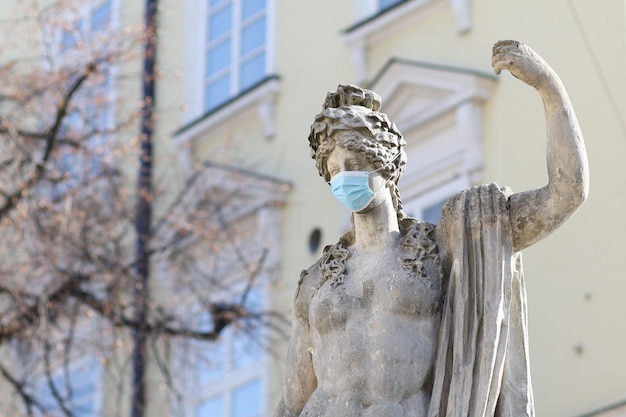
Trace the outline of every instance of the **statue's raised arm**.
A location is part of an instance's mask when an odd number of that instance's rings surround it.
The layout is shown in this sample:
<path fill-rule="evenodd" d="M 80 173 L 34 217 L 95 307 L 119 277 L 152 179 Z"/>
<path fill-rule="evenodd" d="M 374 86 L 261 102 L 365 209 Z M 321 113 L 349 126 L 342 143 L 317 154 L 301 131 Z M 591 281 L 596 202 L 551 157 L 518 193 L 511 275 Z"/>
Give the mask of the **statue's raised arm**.
<path fill-rule="evenodd" d="M 511 218 L 513 231 L 513 243 L 516 250 L 520 250 L 536 242 L 549 234 L 557 228 L 573 214 L 587 197 L 589 180 L 587 156 L 581 132 L 572 106 L 561 80 L 553 69 L 533 50 L 521 42 L 508 40 L 497 42 L 493 48 L 492 65 L 496 74 L 506 69 L 517 78 L 536 89 L 544 102 L 547 133 L 547 156 L 548 184 L 542 188 L 514 194 L 510 197 Z"/>

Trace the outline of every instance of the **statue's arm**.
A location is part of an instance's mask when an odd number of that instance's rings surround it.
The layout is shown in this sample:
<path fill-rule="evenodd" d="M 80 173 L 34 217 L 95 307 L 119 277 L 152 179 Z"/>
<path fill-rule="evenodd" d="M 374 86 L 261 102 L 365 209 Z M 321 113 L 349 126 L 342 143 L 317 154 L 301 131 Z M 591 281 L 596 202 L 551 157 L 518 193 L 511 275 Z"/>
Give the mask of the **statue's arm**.
<path fill-rule="evenodd" d="M 587 197 L 589 177 L 587 157 L 582 135 L 571 103 L 560 78 L 540 56 L 523 43 L 515 41 L 500 41 L 494 45 L 492 65 L 496 74 L 507 69 L 513 75 L 536 89 L 544 102 L 547 133 L 547 158 L 548 184 L 542 188 L 514 194 L 510 197 L 510 206 L 514 249 L 520 250 L 531 245 L 549 234 L 561 225 L 574 213 Z"/>
<path fill-rule="evenodd" d="M 308 304 L 306 300 L 310 299 L 306 294 L 303 283 L 305 276 L 300 281 L 294 305 L 292 324 L 292 330 L 288 349 L 285 374 L 285 379 L 283 395 L 280 401 L 274 417 L 298 417 L 317 385 L 317 380 L 313 369 L 308 314 Z"/>

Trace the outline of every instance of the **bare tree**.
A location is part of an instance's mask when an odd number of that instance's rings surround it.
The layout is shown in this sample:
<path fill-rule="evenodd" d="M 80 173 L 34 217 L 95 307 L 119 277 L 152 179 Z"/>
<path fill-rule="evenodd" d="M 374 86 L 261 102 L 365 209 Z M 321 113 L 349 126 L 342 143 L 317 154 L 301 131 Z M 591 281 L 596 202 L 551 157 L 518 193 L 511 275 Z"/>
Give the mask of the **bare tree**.
<path fill-rule="evenodd" d="M 119 85 L 142 74 L 138 63 L 136 74 L 119 72 L 141 61 L 144 27 L 122 28 L 111 25 L 109 3 L 102 0 L 86 13 L 76 1 L 22 2 L 13 18 L 2 23 L 7 41 L 0 53 L 0 236 L 3 243 L 0 253 L 0 382 L 3 398 L 0 414 L 82 416 L 91 405 L 81 403 L 80 358 L 97 353 L 97 363 L 107 369 L 107 406 L 111 415 L 126 415 L 129 396 L 144 394 L 132 391 L 130 360 L 138 331 L 153 362 L 172 394 L 180 394 L 179 382 L 172 377 L 171 364 L 195 365 L 200 356 L 184 354 L 178 361 L 170 348 L 174 340 L 181 349 L 193 350 L 195 341 L 216 341 L 229 326 L 252 333 L 261 328 L 275 328 L 277 315 L 263 311 L 253 295 L 267 275 L 270 244 L 260 239 L 258 212 L 280 202 L 280 192 L 286 185 L 263 180 L 270 193 L 279 190 L 274 198 L 257 199 L 249 193 L 245 183 L 255 180 L 252 174 L 214 165 L 202 167 L 159 211 L 161 216 L 148 221 L 143 254 L 135 250 L 138 198 L 150 204 L 162 204 L 154 194 L 138 187 L 127 168 L 138 161 L 127 154 L 137 154 L 141 108 L 119 92 Z M 160 272 L 149 281 L 137 280 L 143 255 L 159 266 Z M 228 174 L 234 186 L 224 189 L 211 187 L 208 171 Z M 137 286 L 149 285 L 154 291 L 140 293 L 146 303 L 142 314 L 137 314 Z M 143 405 L 136 416 L 146 415 Z"/>

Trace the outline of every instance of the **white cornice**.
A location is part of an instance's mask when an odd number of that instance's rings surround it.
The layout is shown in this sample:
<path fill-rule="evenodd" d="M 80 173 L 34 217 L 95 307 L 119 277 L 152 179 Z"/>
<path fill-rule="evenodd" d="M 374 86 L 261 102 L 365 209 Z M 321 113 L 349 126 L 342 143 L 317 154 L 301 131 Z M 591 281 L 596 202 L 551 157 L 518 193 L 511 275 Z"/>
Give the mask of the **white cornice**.
<path fill-rule="evenodd" d="M 467 101 L 483 102 L 490 97 L 496 81 L 493 76 L 472 71 L 409 61 L 392 60 L 385 67 L 381 73 L 377 76 L 369 87 L 383 97 L 383 111 L 399 106 L 394 102 L 399 93 L 411 88 L 419 97 L 419 89 L 425 89 L 439 92 L 439 99 L 432 101 L 428 107 L 422 109 L 417 113 L 395 119 L 396 124 L 403 130 L 409 130 L 457 107 Z"/>
<path fill-rule="evenodd" d="M 276 78 L 271 78 L 252 90 L 235 99 L 226 105 L 207 115 L 200 118 L 173 134 L 174 143 L 180 146 L 204 133 L 213 129 L 217 126 L 233 120 L 240 114 L 251 110 L 256 107 L 259 116 L 264 126 L 264 133 L 266 137 L 271 137 L 274 133 L 275 129 L 274 124 L 274 111 L 275 101 L 280 91 L 280 81 Z"/>

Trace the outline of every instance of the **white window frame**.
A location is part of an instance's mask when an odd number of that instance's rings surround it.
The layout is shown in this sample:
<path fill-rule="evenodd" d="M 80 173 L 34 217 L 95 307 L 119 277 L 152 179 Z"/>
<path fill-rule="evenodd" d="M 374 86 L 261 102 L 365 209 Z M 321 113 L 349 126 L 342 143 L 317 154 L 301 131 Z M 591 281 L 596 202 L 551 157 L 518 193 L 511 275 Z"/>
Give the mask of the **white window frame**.
<path fill-rule="evenodd" d="M 395 122 L 407 141 L 406 149 L 408 160 L 407 169 L 400 181 L 399 186 L 405 212 L 410 213 L 419 218 L 425 208 L 450 197 L 462 190 L 482 182 L 483 166 L 483 153 L 482 104 L 490 97 L 496 81 L 492 75 L 468 70 L 401 60 L 391 60 L 374 80 L 370 88 L 380 94 L 384 103 L 382 111 L 387 113 L 391 121 Z M 440 145 L 434 142 L 435 138 L 442 138 L 448 142 Z"/>
<path fill-rule="evenodd" d="M 76 10 L 77 14 L 67 14 L 64 19 L 74 18 L 78 18 L 75 29 L 71 34 L 75 44 L 81 40 L 75 37 L 84 34 L 92 36 L 96 34 L 92 29 L 92 21 L 93 13 L 105 3 L 111 3 L 111 13 L 108 31 L 118 31 L 120 27 L 119 13 L 120 7 L 120 0 L 90 0 L 79 6 Z M 53 28 L 54 50 L 58 56 L 61 56 L 63 60 L 71 59 L 73 55 L 82 53 L 76 50 L 75 46 L 67 48 L 64 45 L 64 37 L 67 31 L 60 27 Z"/>
<path fill-rule="evenodd" d="M 196 410 L 203 402 L 217 396 L 224 396 L 224 415 L 219 417 L 232 417 L 233 396 L 236 389 L 258 380 L 260 384 L 260 393 L 259 416 L 269 415 L 268 410 L 270 355 L 265 351 L 261 351 L 257 361 L 241 369 L 232 369 L 235 354 L 234 343 L 237 335 L 233 334 L 233 329 L 229 327 L 224 333 L 219 341 L 206 343 L 225 345 L 225 355 L 226 369 L 219 379 L 207 382 L 205 386 L 197 386 L 189 405 L 189 417 L 195 417 Z M 262 339 L 259 343 L 263 343 L 266 338 L 265 332 L 261 329 L 258 336 Z M 267 305 L 267 288 L 259 288 L 264 294 L 264 304 Z M 192 375 L 194 382 L 197 375 Z"/>
<path fill-rule="evenodd" d="M 186 366 L 180 374 L 183 379 L 179 382 L 183 388 L 180 392 L 186 392 L 183 408 L 186 417 L 195 417 L 197 408 L 204 402 L 214 397 L 223 396 L 224 400 L 224 416 L 209 416 L 213 417 L 230 417 L 232 414 L 233 396 L 236 389 L 258 380 L 260 384 L 260 416 L 264 416 L 269 414 L 270 367 L 272 358 L 269 352 L 261 350 L 258 359 L 251 364 L 239 369 L 232 368 L 236 356 L 234 344 L 236 336 L 235 330 L 232 326 L 224 330 L 218 341 L 185 341 L 190 345 L 185 347 L 181 346 L 173 350 L 175 355 L 188 355 L 187 349 L 198 350 L 207 349 L 209 354 L 211 349 L 224 348 L 225 356 L 222 361 L 226 366 L 222 374 L 204 384 L 199 379 L 200 375 L 196 367 L 190 367 Z M 269 285 L 255 287 L 261 298 L 261 309 L 267 311 L 269 307 Z M 197 315 L 201 314 L 201 306 L 197 305 L 190 309 L 189 304 L 180 307 L 186 314 Z M 257 335 L 251 336 L 261 338 L 251 343 L 267 344 L 267 333 L 265 329 L 260 328 Z M 262 282 L 268 282 L 266 278 L 261 278 Z M 239 337 L 248 337 L 244 334 Z"/>
<path fill-rule="evenodd" d="M 186 20 L 191 23 L 189 27 L 191 32 L 186 36 L 185 55 L 185 63 L 188 70 L 185 74 L 185 100 L 188 104 L 188 110 L 185 118 L 187 122 L 195 119 L 206 113 L 210 113 L 221 108 L 221 104 L 212 109 L 205 110 L 205 94 L 206 54 L 208 22 L 208 1 L 199 2 L 195 0 L 187 0 L 187 15 Z M 259 81 L 271 76 L 275 71 L 275 0 L 266 0 L 265 16 L 266 20 L 266 34 L 265 51 L 266 55 L 265 74 Z M 240 64 L 241 59 L 237 53 L 231 56 L 231 68 L 234 67 L 236 72 L 231 75 L 230 100 L 247 90 L 238 89 Z M 237 36 L 230 41 L 235 42 L 235 51 L 239 50 L 239 42 L 241 31 L 240 24 L 237 20 L 236 26 L 230 30 Z M 231 0 L 236 14 L 240 7 L 241 0 Z"/>

